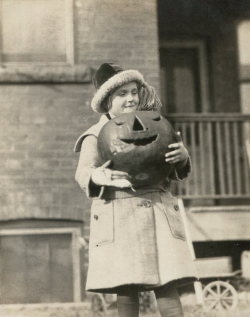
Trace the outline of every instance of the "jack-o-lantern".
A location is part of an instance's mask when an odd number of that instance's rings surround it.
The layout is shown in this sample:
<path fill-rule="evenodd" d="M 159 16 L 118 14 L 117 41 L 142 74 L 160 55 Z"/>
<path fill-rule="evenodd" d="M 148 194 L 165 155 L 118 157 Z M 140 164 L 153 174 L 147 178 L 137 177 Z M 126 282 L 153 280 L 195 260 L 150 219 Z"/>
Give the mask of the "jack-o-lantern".
<path fill-rule="evenodd" d="M 163 117 L 159 113 L 151 111 L 136 111 L 119 116 L 112 119 L 103 126 L 98 137 L 98 148 L 102 163 L 111 160 L 112 162 L 111 168 L 115 170 L 126 171 L 132 178 L 131 183 L 136 187 L 156 184 L 168 176 L 173 169 L 173 165 L 165 162 L 165 153 L 169 152 L 168 145 L 176 142 L 176 135 L 170 123 Z"/>

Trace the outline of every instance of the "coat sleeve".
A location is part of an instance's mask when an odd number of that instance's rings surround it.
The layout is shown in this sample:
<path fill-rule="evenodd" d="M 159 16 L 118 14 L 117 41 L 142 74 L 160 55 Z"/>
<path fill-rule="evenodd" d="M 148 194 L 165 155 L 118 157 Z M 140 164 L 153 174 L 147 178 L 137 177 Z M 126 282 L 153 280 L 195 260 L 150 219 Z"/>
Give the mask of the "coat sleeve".
<path fill-rule="evenodd" d="M 97 144 L 97 140 L 96 136 L 92 135 L 87 135 L 84 139 L 81 145 L 81 150 L 78 164 L 75 176 L 76 180 L 80 186 L 85 192 L 88 198 L 93 198 L 102 196 L 104 190 L 104 186 L 99 186 L 92 182 L 91 177 L 93 170 L 97 167 L 101 165 L 99 161 L 98 155 Z"/>
<path fill-rule="evenodd" d="M 178 165 L 176 165 L 174 170 L 173 171 L 169 176 L 170 179 L 173 180 L 181 181 L 188 177 L 191 172 L 192 169 L 191 160 L 189 156 L 186 163 L 183 167 L 178 167 Z"/>

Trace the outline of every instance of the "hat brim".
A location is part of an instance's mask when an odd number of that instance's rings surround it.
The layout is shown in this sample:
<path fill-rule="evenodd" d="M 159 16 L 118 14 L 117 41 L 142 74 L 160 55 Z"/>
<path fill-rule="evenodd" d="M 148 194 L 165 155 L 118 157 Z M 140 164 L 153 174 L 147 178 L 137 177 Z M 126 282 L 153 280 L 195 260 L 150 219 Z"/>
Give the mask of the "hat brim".
<path fill-rule="evenodd" d="M 98 89 L 93 98 L 91 103 L 91 107 L 95 112 L 100 113 L 105 113 L 107 109 L 103 109 L 102 104 L 102 103 L 109 93 L 113 90 L 123 85 L 133 81 L 137 82 L 142 85 L 146 84 L 142 74 L 139 71 L 135 70 L 126 70 L 120 72 L 109 79 Z"/>

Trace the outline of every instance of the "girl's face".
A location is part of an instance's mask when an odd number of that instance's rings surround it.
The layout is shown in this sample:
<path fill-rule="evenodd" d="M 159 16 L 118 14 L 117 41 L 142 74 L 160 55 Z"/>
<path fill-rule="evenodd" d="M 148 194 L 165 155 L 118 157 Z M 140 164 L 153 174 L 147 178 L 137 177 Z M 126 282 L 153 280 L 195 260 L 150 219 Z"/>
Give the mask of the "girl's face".
<path fill-rule="evenodd" d="M 120 114 L 132 112 L 136 110 L 138 106 L 139 102 L 139 98 L 137 85 L 135 82 L 131 82 L 123 85 L 113 92 L 113 93 L 110 98 L 111 108 L 109 109 L 109 113 L 115 116 L 122 115 Z"/>

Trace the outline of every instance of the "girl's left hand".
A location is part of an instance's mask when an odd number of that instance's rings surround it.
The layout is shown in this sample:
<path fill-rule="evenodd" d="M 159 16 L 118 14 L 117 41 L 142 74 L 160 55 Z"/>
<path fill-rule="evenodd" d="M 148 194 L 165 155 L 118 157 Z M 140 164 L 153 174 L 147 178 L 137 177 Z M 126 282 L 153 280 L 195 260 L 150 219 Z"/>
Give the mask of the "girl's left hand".
<path fill-rule="evenodd" d="M 169 149 L 173 149 L 173 150 L 165 154 L 165 162 L 172 164 L 183 162 L 183 163 L 188 160 L 189 155 L 187 150 L 183 143 L 181 136 L 181 134 L 179 131 L 176 133 L 177 139 L 177 143 L 170 144 L 168 147 Z"/>

